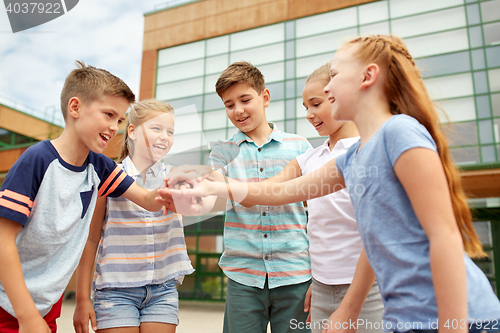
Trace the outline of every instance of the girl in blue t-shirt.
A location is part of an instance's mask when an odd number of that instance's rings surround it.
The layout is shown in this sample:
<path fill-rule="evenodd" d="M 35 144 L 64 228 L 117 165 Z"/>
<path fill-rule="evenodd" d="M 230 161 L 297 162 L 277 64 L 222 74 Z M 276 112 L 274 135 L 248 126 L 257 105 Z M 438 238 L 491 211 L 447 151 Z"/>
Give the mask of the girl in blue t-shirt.
<path fill-rule="evenodd" d="M 334 120 L 353 120 L 359 131 L 362 140 L 350 147 L 346 154 L 326 164 L 315 172 L 283 183 L 265 182 L 244 184 L 233 181 L 224 183 L 214 181 L 209 174 L 192 182 L 195 188 L 170 192 L 175 196 L 179 195 L 199 197 L 218 195 L 250 205 L 258 204 L 277 205 L 318 197 L 347 186 L 354 207 L 356 218 L 366 254 L 377 279 L 385 306 L 383 330 L 390 331 L 449 330 L 465 332 L 500 331 L 500 304 L 485 275 L 469 258 L 486 256 L 474 230 L 469 208 L 433 103 L 430 99 L 415 63 L 401 39 L 394 36 L 369 36 L 354 39 L 338 50 L 331 63 L 330 74 L 331 80 L 325 88 Z M 177 174 L 167 177 L 169 184 L 208 173 L 207 167 L 185 167 Z M 347 317 L 333 313 L 327 332 L 350 329 Z"/>
<path fill-rule="evenodd" d="M 308 211 L 307 233 L 309 238 L 309 253 L 311 261 L 312 282 L 306 294 L 304 302 L 304 311 L 309 312 L 306 326 L 310 327 L 312 333 L 321 333 L 331 314 L 338 309 L 340 314 L 355 311 L 360 320 L 355 324 L 358 333 L 381 333 L 381 322 L 384 309 L 378 286 L 375 282 L 375 277 L 365 256 L 360 257 L 363 248 L 354 214 L 354 210 L 346 188 L 326 196 L 307 201 Z M 323 89 L 330 79 L 330 62 L 313 71 L 307 78 L 302 93 L 303 104 L 307 111 L 306 118 L 315 129 L 320 136 L 329 136 L 323 144 L 306 152 L 290 161 L 280 173 L 267 181 L 282 182 L 314 172 L 325 163 L 345 153 L 350 146 L 359 140 L 359 134 L 353 121 L 336 121 L 331 116 L 330 104 Z M 362 297 L 366 301 L 355 309 L 346 301 L 339 310 L 339 303 L 345 296 L 356 299 Z"/>
<path fill-rule="evenodd" d="M 90 318 L 93 329 L 100 332 L 155 333 L 174 333 L 178 322 L 178 294 L 176 289 L 177 283 L 181 283 L 184 275 L 191 274 L 193 270 L 186 249 L 181 216 L 171 211 L 165 214 L 161 211 L 149 212 L 125 198 L 105 198 L 97 203 L 91 225 L 90 232 L 77 272 L 77 300 L 74 317 L 74 326 L 77 333 L 88 333 L 88 322 Z M 172 147 L 174 140 L 174 110 L 170 105 L 154 100 L 145 100 L 131 105 L 119 160 L 121 168 L 136 181 L 139 186 L 152 190 L 161 187 L 166 174 L 170 172 L 171 166 L 164 164 L 161 160 Z M 91 283 L 94 302 L 89 299 Z M 95 271 L 93 281 L 91 279 L 95 260 Z"/>

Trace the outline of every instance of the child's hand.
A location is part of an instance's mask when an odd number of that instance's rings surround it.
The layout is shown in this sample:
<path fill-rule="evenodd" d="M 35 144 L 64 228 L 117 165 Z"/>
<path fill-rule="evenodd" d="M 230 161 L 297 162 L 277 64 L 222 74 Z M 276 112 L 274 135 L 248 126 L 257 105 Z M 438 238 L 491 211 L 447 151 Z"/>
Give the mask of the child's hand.
<path fill-rule="evenodd" d="M 166 188 L 162 187 L 157 190 L 158 196 L 155 198 L 156 202 L 157 202 L 163 206 L 162 209 L 164 215 L 167 215 L 169 210 L 170 211 L 176 213 L 178 213 L 177 212 L 172 196 L 168 187 Z"/>
<path fill-rule="evenodd" d="M 197 179 L 203 179 L 212 172 L 215 171 L 210 167 L 202 165 L 184 165 L 178 167 L 172 168 L 171 172 L 166 176 L 165 180 L 168 184 L 168 186 L 174 186 L 182 182 L 189 181 L 187 182 Z"/>
<path fill-rule="evenodd" d="M 76 333 L 88 333 L 89 331 L 88 324 L 90 319 L 93 331 L 96 331 L 97 329 L 95 312 L 92 303 L 89 299 L 81 301 L 77 301 L 73 318 L 73 325 Z"/>
<path fill-rule="evenodd" d="M 356 333 L 357 329 L 352 327 L 351 323 L 357 322 L 357 316 L 353 316 L 343 310 L 342 306 L 340 306 L 336 311 L 332 313 L 325 325 L 323 323 L 323 329 L 322 333 Z"/>
<path fill-rule="evenodd" d="M 172 199 L 172 204 L 176 209 L 177 213 L 184 215 L 197 215 L 203 207 L 203 202 L 201 198 L 189 196 L 181 194 L 183 190 L 188 189 L 193 189 L 193 184 L 185 182 L 181 182 L 171 188 L 174 190 L 174 194 L 170 189 L 169 193 Z M 163 192 L 159 192 L 160 196 Z"/>
<path fill-rule="evenodd" d="M 308 316 L 306 320 L 306 323 L 310 323 L 311 319 L 311 301 L 312 287 L 312 283 L 311 283 L 306 293 L 304 303 L 304 312 L 308 312 Z"/>
<path fill-rule="evenodd" d="M 213 181 L 208 178 L 198 178 L 187 182 L 181 181 L 169 189 L 174 200 L 174 202 L 181 199 L 187 197 L 192 198 L 194 204 L 194 199 L 203 198 L 211 195 L 210 190 L 210 186 Z"/>

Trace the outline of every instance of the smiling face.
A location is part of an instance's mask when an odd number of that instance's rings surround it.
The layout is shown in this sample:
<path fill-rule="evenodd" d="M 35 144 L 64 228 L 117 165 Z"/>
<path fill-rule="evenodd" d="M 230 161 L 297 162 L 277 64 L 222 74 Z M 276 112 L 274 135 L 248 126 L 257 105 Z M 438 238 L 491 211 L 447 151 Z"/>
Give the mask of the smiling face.
<path fill-rule="evenodd" d="M 133 141 L 133 147 L 130 153 L 131 159 L 137 167 L 142 166 L 146 169 L 165 156 L 172 147 L 174 140 L 174 132 L 175 118 L 173 113 L 169 113 L 150 111 L 146 120 L 140 126 L 129 125 L 129 139 Z"/>
<path fill-rule="evenodd" d="M 320 81 L 316 80 L 313 80 L 306 83 L 302 93 L 303 100 L 303 104 L 307 111 L 306 118 L 315 128 L 320 136 L 329 136 L 336 132 L 345 122 L 341 121 L 335 121 L 332 116 L 332 112 L 330 108 L 330 103 L 326 95 L 323 90 L 325 85 Z"/>
<path fill-rule="evenodd" d="M 270 94 L 268 89 L 264 89 L 260 95 L 258 94 L 256 90 L 246 83 L 242 82 L 232 85 L 222 96 L 226 111 L 228 117 L 235 126 L 250 137 L 254 131 L 255 132 L 264 127 L 269 128 L 265 115 L 265 108 L 269 106 L 270 98 Z"/>
<path fill-rule="evenodd" d="M 353 46 L 338 50 L 331 62 L 330 73 L 330 80 L 324 89 L 331 106 L 332 115 L 334 120 L 353 120 L 354 114 L 358 100 L 358 93 L 363 80 L 363 66 L 353 55 Z"/>
<path fill-rule="evenodd" d="M 79 111 L 73 115 L 77 120 L 76 125 L 76 130 L 81 141 L 86 147 L 96 153 L 101 153 L 108 144 L 111 139 L 118 133 L 119 124 L 124 121 L 125 114 L 129 106 L 129 102 L 123 97 L 118 97 L 109 95 L 87 105 L 81 102 Z"/>

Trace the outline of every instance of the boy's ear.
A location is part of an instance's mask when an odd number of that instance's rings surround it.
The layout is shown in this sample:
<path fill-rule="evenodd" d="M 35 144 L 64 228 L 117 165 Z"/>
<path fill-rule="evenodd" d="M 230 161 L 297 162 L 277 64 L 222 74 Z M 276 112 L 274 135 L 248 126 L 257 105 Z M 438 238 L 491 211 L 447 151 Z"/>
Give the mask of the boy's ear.
<path fill-rule="evenodd" d="M 79 118 L 80 114 L 80 110 L 82 106 L 82 104 L 81 100 L 77 97 L 73 97 L 69 100 L 68 105 L 68 115 L 75 119 Z"/>
<path fill-rule="evenodd" d="M 269 106 L 270 102 L 270 92 L 268 88 L 265 88 L 262 92 L 262 94 L 264 102 L 264 107 L 267 108 Z"/>
<path fill-rule="evenodd" d="M 380 73 L 380 69 L 378 65 L 374 63 L 370 63 L 365 69 L 363 73 L 363 80 L 360 87 L 361 90 L 369 87 L 373 85 L 376 81 Z"/>

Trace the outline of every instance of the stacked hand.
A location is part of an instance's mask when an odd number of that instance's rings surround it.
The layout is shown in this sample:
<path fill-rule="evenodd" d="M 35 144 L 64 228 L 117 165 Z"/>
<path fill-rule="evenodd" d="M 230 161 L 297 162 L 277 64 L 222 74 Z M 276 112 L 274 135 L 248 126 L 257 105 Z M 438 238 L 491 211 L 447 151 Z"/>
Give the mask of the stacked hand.
<path fill-rule="evenodd" d="M 155 200 L 164 206 L 164 212 L 167 209 L 183 215 L 196 215 L 202 208 L 203 202 L 201 198 L 208 196 L 208 182 L 211 180 L 209 174 L 214 170 L 205 166 L 194 166 L 186 165 L 179 167 L 173 168 L 169 175 L 165 178 L 166 187 L 158 190 L 159 197 Z"/>
<path fill-rule="evenodd" d="M 173 168 L 171 172 L 166 176 L 166 180 L 169 186 L 177 185 L 179 183 L 183 182 L 200 181 L 206 178 L 210 178 L 210 175 L 214 170 L 210 167 L 202 165 L 184 165 L 179 167 Z"/>

